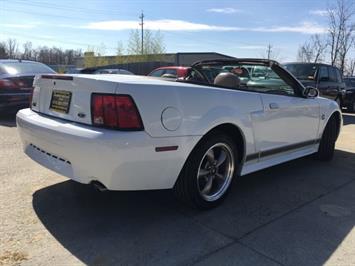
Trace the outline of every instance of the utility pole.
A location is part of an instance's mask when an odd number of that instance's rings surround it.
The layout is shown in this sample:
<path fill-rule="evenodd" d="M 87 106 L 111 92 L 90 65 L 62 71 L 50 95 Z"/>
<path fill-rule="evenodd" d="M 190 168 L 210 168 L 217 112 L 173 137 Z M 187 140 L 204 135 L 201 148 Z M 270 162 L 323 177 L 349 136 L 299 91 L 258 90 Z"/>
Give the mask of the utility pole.
<path fill-rule="evenodd" d="M 271 55 L 272 51 L 272 47 L 271 44 L 268 44 L 267 49 L 267 59 L 270 60 Z"/>
<path fill-rule="evenodd" d="M 143 56 L 144 52 L 144 15 L 143 10 L 142 12 L 139 18 L 140 18 L 141 22 L 139 25 L 141 26 L 141 53 Z"/>

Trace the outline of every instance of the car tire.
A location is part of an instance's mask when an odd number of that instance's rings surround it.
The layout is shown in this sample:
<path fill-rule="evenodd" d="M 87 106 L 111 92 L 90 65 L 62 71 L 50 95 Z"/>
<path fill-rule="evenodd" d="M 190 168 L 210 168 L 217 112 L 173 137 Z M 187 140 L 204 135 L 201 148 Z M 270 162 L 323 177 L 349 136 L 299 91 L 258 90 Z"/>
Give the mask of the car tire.
<path fill-rule="evenodd" d="M 317 154 L 317 159 L 321 160 L 322 161 L 330 161 L 333 157 L 335 148 L 335 144 L 337 136 L 337 124 L 336 120 L 334 116 L 332 116 L 329 120 L 323 132 L 322 138 L 321 138 L 318 151 Z"/>
<path fill-rule="evenodd" d="M 225 198 L 231 186 L 233 179 L 237 171 L 238 153 L 236 143 L 228 136 L 220 132 L 216 132 L 205 137 L 194 149 L 189 156 L 181 172 L 173 189 L 176 197 L 183 202 L 195 208 L 202 209 L 209 209 L 218 206 Z"/>
<path fill-rule="evenodd" d="M 349 112 L 355 112 L 355 98 L 349 105 L 347 108 Z"/>

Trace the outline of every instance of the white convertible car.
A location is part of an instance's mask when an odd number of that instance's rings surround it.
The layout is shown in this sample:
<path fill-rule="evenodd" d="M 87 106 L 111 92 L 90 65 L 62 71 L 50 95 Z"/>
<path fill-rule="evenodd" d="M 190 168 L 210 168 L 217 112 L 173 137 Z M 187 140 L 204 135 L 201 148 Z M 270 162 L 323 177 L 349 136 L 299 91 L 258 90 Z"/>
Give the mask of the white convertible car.
<path fill-rule="evenodd" d="M 254 59 L 233 59 L 204 61 L 192 65 L 186 78 L 176 80 L 124 75 L 38 75 L 35 80 L 31 108 L 18 111 L 17 122 L 25 153 L 38 163 L 60 174 L 85 184 L 93 183 L 103 189 L 114 190 L 135 190 L 172 189 L 179 198 L 190 205 L 200 208 L 214 207 L 224 199 L 234 178 L 313 153 L 321 160 L 331 160 L 342 123 L 341 112 L 336 102 L 319 97 L 316 89 L 304 86 L 275 61 Z"/>

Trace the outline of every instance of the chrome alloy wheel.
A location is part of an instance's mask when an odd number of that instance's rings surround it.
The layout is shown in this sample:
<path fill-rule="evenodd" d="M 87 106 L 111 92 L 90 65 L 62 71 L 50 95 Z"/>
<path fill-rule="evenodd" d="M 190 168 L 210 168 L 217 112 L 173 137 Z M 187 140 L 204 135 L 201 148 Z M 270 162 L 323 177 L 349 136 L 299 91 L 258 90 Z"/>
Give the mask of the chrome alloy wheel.
<path fill-rule="evenodd" d="M 223 143 L 217 143 L 208 149 L 202 158 L 201 163 L 200 161 L 197 177 L 197 184 L 199 192 L 201 196 L 204 200 L 209 201 L 215 201 L 222 197 L 228 188 L 231 182 L 234 172 L 234 156 L 232 151 L 230 147 Z"/>

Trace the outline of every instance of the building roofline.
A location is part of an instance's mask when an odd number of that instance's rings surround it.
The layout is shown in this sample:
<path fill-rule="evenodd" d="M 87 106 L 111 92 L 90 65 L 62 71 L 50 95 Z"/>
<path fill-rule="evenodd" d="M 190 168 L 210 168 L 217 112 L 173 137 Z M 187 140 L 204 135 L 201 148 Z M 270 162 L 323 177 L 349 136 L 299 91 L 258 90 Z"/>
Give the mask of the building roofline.
<path fill-rule="evenodd" d="M 232 58 L 222 59 L 202 60 L 194 63 L 192 66 L 193 67 L 205 64 L 213 64 L 217 65 L 227 63 L 233 64 L 234 63 L 256 63 L 266 65 L 270 65 L 275 64 L 279 65 L 280 64 L 276 61 L 267 59 L 249 58 L 236 58 L 230 57 Z"/>

